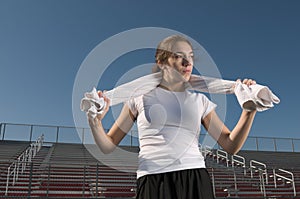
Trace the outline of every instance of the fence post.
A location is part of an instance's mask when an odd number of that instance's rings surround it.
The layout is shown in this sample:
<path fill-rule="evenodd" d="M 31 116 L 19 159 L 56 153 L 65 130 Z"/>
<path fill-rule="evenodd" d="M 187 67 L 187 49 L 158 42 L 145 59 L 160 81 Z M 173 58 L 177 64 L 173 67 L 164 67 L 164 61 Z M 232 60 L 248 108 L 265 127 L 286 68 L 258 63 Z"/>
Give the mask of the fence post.
<path fill-rule="evenodd" d="M 3 139 L 4 141 L 5 132 L 6 128 L 6 124 L 4 122 L 3 127 L 2 141 Z"/>
<path fill-rule="evenodd" d="M 2 123 L 0 123 L 0 138 L 2 134 Z"/>
<path fill-rule="evenodd" d="M 59 130 L 59 126 L 57 126 L 56 139 L 56 143 L 58 143 Z"/>
<path fill-rule="evenodd" d="M 29 141 L 31 142 L 32 140 L 33 126 L 34 125 L 30 125 L 30 137 Z"/>
<path fill-rule="evenodd" d="M 81 141 L 82 139 L 82 144 L 84 144 L 85 140 L 85 131 L 83 127 L 82 130 L 82 137 Z"/>

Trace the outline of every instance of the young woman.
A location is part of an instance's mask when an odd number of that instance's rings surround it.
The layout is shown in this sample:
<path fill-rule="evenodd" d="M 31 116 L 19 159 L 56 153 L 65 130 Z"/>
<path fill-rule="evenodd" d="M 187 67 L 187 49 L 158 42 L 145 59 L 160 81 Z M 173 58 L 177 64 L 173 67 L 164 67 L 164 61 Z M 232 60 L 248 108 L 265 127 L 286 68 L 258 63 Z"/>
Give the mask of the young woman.
<path fill-rule="evenodd" d="M 207 131 L 219 144 L 223 149 L 229 153 L 234 154 L 238 152 L 244 143 L 247 137 L 254 119 L 256 111 L 242 111 L 240 118 L 235 127 L 230 131 L 219 118 L 215 110 L 216 105 L 209 100 L 205 95 L 186 90 L 186 85 L 191 76 L 193 68 L 193 52 L 191 43 L 185 38 L 177 35 L 173 35 L 164 39 L 158 46 L 156 53 L 156 69 L 161 69 L 163 74 L 162 80 L 158 87 L 146 94 L 132 99 L 125 104 L 118 118 L 108 133 L 105 133 L 101 121 L 110 107 L 106 106 L 103 114 L 93 118 L 88 115 L 88 120 L 96 143 L 104 153 L 109 153 L 117 146 L 131 128 L 135 120 L 138 126 L 140 150 L 139 155 L 139 164 L 137 172 L 137 199 L 207 199 L 214 198 L 210 177 L 205 167 L 204 159 L 198 148 L 200 129 L 201 123 Z M 243 83 L 249 85 L 257 83 L 250 79 L 244 79 Z M 104 96 L 105 101 L 109 104 L 109 99 Z M 103 92 L 99 91 L 99 96 L 103 96 Z"/>

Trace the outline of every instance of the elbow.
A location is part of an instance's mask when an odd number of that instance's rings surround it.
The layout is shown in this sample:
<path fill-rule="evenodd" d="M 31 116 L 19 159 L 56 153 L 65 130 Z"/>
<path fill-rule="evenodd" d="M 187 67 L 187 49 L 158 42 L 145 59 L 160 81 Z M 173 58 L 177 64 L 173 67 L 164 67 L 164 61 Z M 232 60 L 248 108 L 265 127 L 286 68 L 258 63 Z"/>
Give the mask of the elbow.
<path fill-rule="evenodd" d="M 113 152 L 115 150 L 116 146 L 111 140 L 107 140 L 95 139 L 95 143 L 98 148 L 103 154 L 109 154 Z"/>
<path fill-rule="evenodd" d="M 235 150 L 230 153 L 232 155 L 236 155 L 240 150 Z"/>
<path fill-rule="evenodd" d="M 236 155 L 240 150 L 240 147 L 230 147 L 225 150 L 228 154 L 232 155 Z"/>
<path fill-rule="evenodd" d="M 229 136 L 228 138 L 225 143 L 224 141 L 221 145 L 228 154 L 235 155 L 239 152 L 242 147 L 244 142 L 243 142 L 239 140 L 232 140 Z"/>
<path fill-rule="evenodd" d="M 105 150 L 101 149 L 102 153 L 106 155 L 111 153 L 113 150 Z"/>
<path fill-rule="evenodd" d="M 115 147 L 103 148 L 99 147 L 102 153 L 107 155 L 108 154 L 112 153 L 115 149 Z"/>
<path fill-rule="evenodd" d="M 103 146 L 98 145 L 99 148 L 103 154 L 109 154 L 113 152 L 115 150 L 116 146 L 115 145 Z"/>

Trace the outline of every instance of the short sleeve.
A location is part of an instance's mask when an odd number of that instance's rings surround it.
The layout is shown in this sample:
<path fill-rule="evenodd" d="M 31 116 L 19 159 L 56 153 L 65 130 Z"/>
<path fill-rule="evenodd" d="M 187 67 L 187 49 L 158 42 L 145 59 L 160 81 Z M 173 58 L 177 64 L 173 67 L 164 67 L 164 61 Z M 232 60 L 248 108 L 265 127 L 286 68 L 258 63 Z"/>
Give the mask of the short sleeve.
<path fill-rule="evenodd" d="M 203 111 L 202 119 L 206 117 L 209 113 L 217 107 L 217 105 L 209 100 L 205 95 L 202 95 Z"/>
<path fill-rule="evenodd" d="M 126 102 L 126 103 L 128 106 L 130 110 L 135 118 L 137 117 L 137 112 L 138 114 L 137 107 L 135 101 L 134 97 L 133 99 L 132 97 L 131 99 Z"/>

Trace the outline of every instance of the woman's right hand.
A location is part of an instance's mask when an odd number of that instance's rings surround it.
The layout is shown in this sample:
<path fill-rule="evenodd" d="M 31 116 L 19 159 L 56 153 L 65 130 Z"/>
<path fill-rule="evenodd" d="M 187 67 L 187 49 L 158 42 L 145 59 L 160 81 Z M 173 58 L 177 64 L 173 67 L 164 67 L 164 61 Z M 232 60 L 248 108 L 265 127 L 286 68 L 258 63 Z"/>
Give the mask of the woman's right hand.
<path fill-rule="evenodd" d="M 104 100 L 106 104 L 102 113 L 103 114 L 99 114 L 94 118 L 90 115 L 92 114 L 88 114 L 88 120 L 90 125 L 93 126 L 97 125 L 105 116 L 106 114 L 109 110 L 110 103 L 110 99 L 105 96 L 104 96 L 102 91 L 99 91 L 97 92 L 99 97 L 103 97 Z"/>
<path fill-rule="evenodd" d="M 105 106 L 102 114 L 98 114 L 97 116 L 97 120 L 98 119 L 101 121 L 109 110 L 110 103 L 110 99 L 106 97 L 103 93 L 105 93 L 105 90 L 104 92 L 100 91 L 98 91 L 98 95 L 101 99 L 102 96 L 104 100 L 106 105 Z"/>

